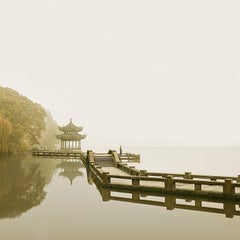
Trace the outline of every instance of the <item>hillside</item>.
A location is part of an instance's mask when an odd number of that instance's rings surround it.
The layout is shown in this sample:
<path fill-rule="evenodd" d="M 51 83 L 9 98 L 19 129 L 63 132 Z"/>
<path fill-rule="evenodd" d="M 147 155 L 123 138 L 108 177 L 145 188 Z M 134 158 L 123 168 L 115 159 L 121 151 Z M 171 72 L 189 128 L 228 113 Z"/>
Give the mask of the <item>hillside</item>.
<path fill-rule="evenodd" d="M 24 96 L 20 94 L 16 91 L 10 88 L 0 87 L 0 153 L 23 151 L 29 149 L 36 144 L 39 144 L 39 140 L 42 132 L 45 128 L 45 123 L 44 119 L 47 115 L 45 110 L 40 104 L 36 103 Z"/>

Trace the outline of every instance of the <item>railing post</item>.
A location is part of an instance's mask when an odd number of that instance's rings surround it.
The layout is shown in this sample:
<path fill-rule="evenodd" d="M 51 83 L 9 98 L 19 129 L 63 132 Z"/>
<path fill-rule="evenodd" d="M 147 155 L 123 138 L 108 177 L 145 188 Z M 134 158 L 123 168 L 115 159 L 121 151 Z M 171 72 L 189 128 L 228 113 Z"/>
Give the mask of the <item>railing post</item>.
<path fill-rule="evenodd" d="M 140 170 L 140 171 L 139 175 L 142 176 L 147 176 L 147 170 Z"/>
<path fill-rule="evenodd" d="M 237 178 L 237 182 L 240 182 L 240 175 L 238 175 Z"/>
<path fill-rule="evenodd" d="M 192 179 L 191 174 L 193 173 L 189 172 L 185 172 L 184 179 Z"/>
<path fill-rule="evenodd" d="M 102 180 L 103 184 L 109 184 L 110 182 L 109 172 L 103 172 L 102 175 Z"/>
<path fill-rule="evenodd" d="M 194 187 L 195 185 L 195 191 L 201 191 L 201 186 L 202 188 L 201 183 L 195 183 Z"/>
<path fill-rule="evenodd" d="M 140 184 L 140 180 L 138 179 L 132 179 L 132 185 L 135 186 L 139 186 Z"/>
<path fill-rule="evenodd" d="M 171 175 L 167 175 L 165 181 L 165 189 L 169 190 L 173 190 L 175 187 L 175 183 L 173 183 L 172 179 L 173 181 L 173 176 Z"/>
<path fill-rule="evenodd" d="M 232 183 L 232 179 L 225 179 L 223 191 L 224 194 L 233 194 L 234 193 Z"/>

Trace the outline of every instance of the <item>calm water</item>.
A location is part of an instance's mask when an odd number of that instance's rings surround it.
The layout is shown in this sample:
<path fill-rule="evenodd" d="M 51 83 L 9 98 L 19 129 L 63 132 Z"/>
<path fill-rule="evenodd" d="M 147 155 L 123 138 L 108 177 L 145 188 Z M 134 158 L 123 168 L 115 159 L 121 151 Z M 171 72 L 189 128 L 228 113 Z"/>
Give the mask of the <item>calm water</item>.
<path fill-rule="evenodd" d="M 212 239 L 239 239 L 240 229 L 240 215 L 228 219 L 224 214 L 178 209 L 168 210 L 164 207 L 116 200 L 104 201 L 99 191 L 94 184 L 88 184 L 86 170 L 81 163 L 75 163 L 71 166 L 61 164 L 61 159 L 33 158 L 27 155 L 7 159 L 0 160 L 0 239 L 8 240 L 17 239 L 42 239 L 65 239 L 107 239 L 111 240 L 118 239 L 201 239 L 205 238 Z M 137 149 L 124 149 L 124 150 L 141 154 L 141 164 L 135 164 L 137 168 L 165 172 L 174 172 L 181 173 L 187 171 L 194 173 L 237 176 L 240 172 L 240 149 L 176 149 L 141 148 Z M 191 205 L 191 201 L 179 200 L 178 202 Z M 127 196 L 127 194 L 115 194 L 115 196 Z M 238 204 L 235 210 L 239 210 Z"/>

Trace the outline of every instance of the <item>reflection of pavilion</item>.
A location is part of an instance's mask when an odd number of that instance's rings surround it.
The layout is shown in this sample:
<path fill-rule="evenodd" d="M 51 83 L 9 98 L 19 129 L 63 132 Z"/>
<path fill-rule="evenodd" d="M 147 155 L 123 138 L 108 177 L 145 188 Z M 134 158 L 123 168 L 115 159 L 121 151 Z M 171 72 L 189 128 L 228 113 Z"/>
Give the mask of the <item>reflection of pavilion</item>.
<path fill-rule="evenodd" d="M 65 177 L 69 179 L 71 184 L 71 186 L 73 181 L 76 177 L 81 176 L 83 176 L 83 174 L 79 169 L 84 167 L 83 163 L 78 159 L 62 159 L 60 163 L 55 167 L 63 169 L 62 170 L 59 174 L 59 176 L 61 176 Z"/>

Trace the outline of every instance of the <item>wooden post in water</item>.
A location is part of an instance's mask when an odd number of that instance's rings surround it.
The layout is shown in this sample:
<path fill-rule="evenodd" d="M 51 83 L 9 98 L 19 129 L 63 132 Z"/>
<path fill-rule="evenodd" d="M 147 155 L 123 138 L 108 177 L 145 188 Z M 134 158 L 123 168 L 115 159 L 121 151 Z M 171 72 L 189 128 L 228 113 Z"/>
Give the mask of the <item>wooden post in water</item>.
<path fill-rule="evenodd" d="M 235 213 L 235 204 L 233 202 L 229 202 L 227 201 L 225 202 L 224 203 L 224 209 L 226 218 L 233 218 Z"/>
<path fill-rule="evenodd" d="M 172 196 L 166 196 L 165 198 L 165 202 L 167 210 L 173 210 L 175 207 L 176 202 L 176 198 Z"/>
<path fill-rule="evenodd" d="M 132 200 L 137 200 L 135 201 L 140 200 L 140 194 L 136 192 L 137 193 L 133 192 L 132 195 Z"/>
<path fill-rule="evenodd" d="M 202 201 L 200 199 L 196 199 L 195 202 L 195 207 L 202 207 Z"/>
<path fill-rule="evenodd" d="M 223 191 L 224 194 L 229 194 L 227 195 L 232 194 L 234 193 L 232 183 L 232 179 L 225 179 Z"/>
<path fill-rule="evenodd" d="M 105 201 L 109 201 L 111 196 L 111 194 L 110 190 L 104 188 L 102 189 L 101 190 L 102 200 Z"/>

